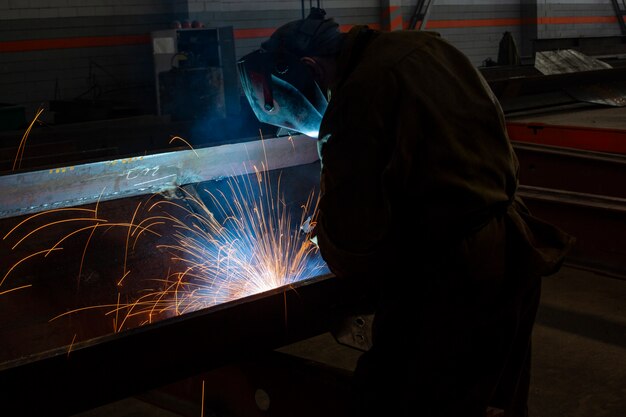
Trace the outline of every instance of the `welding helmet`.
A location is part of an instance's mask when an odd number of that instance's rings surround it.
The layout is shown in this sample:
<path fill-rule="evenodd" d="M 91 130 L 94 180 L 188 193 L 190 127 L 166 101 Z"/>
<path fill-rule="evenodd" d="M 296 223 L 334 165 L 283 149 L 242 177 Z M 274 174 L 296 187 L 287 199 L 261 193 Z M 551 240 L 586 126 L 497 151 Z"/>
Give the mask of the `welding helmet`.
<path fill-rule="evenodd" d="M 315 81 L 311 72 L 299 59 L 304 56 L 315 56 L 337 54 L 340 36 L 338 25 L 331 19 L 324 18 L 325 12 L 321 9 L 313 7 L 308 17 L 282 26 L 257 50 L 245 56 L 238 61 L 238 68 L 243 90 L 258 121 L 317 138 L 322 118 L 328 104 L 327 100 Z"/>

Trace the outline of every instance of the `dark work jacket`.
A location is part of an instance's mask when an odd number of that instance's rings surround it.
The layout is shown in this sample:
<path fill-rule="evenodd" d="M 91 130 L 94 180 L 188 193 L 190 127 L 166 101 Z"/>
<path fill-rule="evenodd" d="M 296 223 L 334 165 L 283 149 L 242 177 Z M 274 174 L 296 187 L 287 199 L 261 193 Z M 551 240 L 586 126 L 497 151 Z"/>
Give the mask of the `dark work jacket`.
<path fill-rule="evenodd" d="M 318 143 L 321 161 L 321 195 L 316 230 L 320 250 L 331 270 L 338 276 L 357 277 L 364 276 L 381 277 L 393 266 L 398 269 L 428 263 L 434 251 L 447 250 L 458 241 L 480 229 L 494 217 L 504 218 L 508 236 L 514 235 L 518 242 L 514 261 L 530 275 L 539 276 L 552 274 L 558 270 L 574 239 L 559 229 L 531 215 L 516 194 L 519 164 L 507 134 L 503 113 L 497 100 L 479 72 L 466 56 L 436 33 L 419 31 L 377 32 L 358 25 L 348 33 L 338 60 L 338 82 L 331 87 L 329 105 L 322 122 Z M 492 262 L 488 252 L 482 251 L 484 258 L 474 262 Z M 496 237 L 503 244 L 504 234 L 499 233 Z"/>

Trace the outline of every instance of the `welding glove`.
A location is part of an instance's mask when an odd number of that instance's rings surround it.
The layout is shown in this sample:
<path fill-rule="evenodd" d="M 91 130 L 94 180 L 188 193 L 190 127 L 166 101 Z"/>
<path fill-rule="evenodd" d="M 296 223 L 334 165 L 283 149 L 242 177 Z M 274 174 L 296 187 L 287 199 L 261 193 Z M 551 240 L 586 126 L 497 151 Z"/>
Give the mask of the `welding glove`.
<path fill-rule="evenodd" d="M 309 235 L 309 241 L 313 243 L 316 247 L 318 246 L 317 237 L 314 231 L 315 226 L 315 222 L 310 215 L 303 223 L 300 227 L 300 230 L 305 233 Z"/>

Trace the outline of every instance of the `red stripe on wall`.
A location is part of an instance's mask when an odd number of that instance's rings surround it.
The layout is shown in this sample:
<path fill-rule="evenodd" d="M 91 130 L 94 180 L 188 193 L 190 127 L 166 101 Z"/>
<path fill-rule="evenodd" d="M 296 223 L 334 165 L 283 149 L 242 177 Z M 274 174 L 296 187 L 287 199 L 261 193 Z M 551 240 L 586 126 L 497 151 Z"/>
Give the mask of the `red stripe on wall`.
<path fill-rule="evenodd" d="M 525 19 L 516 18 L 502 19 L 485 19 L 441 20 L 432 20 L 427 22 L 426 29 L 454 28 L 473 27 L 485 27 L 512 26 L 526 24 L 603 24 L 608 23 L 610 24 L 617 23 L 617 17 L 613 16 L 592 16 L 588 17 L 545 17 Z"/>
<path fill-rule="evenodd" d="M 151 38 L 149 34 L 142 35 L 105 36 L 97 37 L 82 37 L 24 40 L 0 42 L 0 52 L 21 52 L 41 50 L 81 48 L 110 46 L 150 44 Z M 544 17 L 533 19 L 521 19 L 517 18 L 505 19 L 473 19 L 451 20 L 431 20 L 427 22 L 426 29 L 512 26 L 526 24 L 617 24 L 617 16 L 594 16 L 582 17 Z M 268 38 L 276 28 L 257 28 L 255 29 L 234 29 L 234 39 Z M 398 20 L 402 18 L 401 14 L 391 22 L 392 29 L 400 28 Z M 340 25 L 340 31 L 347 32 L 355 25 Z M 380 24 L 375 23 L 367 25 L 374 29 L 380 29 Z M 403 22 L 403 27 L 408 28 L 408 22 Z"/>
<path fill-rule="evenodd" d="M 107 46 L 149 44 L 151 39 L 149 35 L 142 35 L 108 36 L 96 37 L 83 37 L 67 38 L 47 39 L 25 40 L 16 41 L 0 42 L 0 52 L 20 52 L 40 50 L 81 48 Z"/>
<path fill-rule="evenodd" d="M 522 20 L 518 18 L 513 18 L 509 19 L 476 19 L 466 20 L 468 19 L 460 20 L 429 20 L 426 24 L 426 29 L 454 28 L 473 27 L 483 27 L 506 26 L 513 26 L 522 24 Z"/>
<path fill-rule="evenodd" d="M 399 15 L 390 22 L 390 30 L 396 30 L 403 29 L 403 22 L 402 15 Z"/>
<path fill-rule="evenodd" d="M 588 17 L 542 17 L 537 19 L 537 24 L 594 24 L 601 23 L 599 24 L 610 23 L 617 23 L 617 16 L 590 16 Z"/>
<path fill-rule="evenodd" d="M 276 28 L 260 28 L 258 29 L 238 29 L 234 30 L 234 38 L 237 39 L 264 38 L 266 38 L 272 35 Z M 347 24 L 345 25 L 340 25 L 340 31 L 346 32 L 356 25 Z M 367 24 L 370 28 L 375 29 L 379 29 L 381 24 L 375 23 L 373 24 Z"/>

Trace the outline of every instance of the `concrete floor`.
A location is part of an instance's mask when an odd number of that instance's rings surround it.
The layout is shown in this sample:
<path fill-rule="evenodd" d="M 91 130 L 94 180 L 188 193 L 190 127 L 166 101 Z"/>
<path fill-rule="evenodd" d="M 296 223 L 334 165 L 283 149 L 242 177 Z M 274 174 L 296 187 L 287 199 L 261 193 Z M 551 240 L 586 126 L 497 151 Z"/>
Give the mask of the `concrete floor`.
<path fill-rule="evenodd" d="M 533 336 L 534 365 L 531 383 L 530 406 L 532 417 L 626 417 L 626 281 L 565 267 L 559 274 L 544 280 L 542 300 Z"/>
<path fill-rule="evenodd" d="M 626 417 L 626 280 L 620 279 L 570 267 L 564 267 L 559 273 L 544 280 L 542 299 L 533 336 L 533 362 L 530 401 L 530 417 Z M 179 408 L 170 405 L 169 411 L 156 405 L 154 400 L 158 393 L 147 396 L 131 398 L 76 415 L 75 417 L 126 417 L 149 416 L 165 417 L 184 416 L 216 416 L 206 410 L 203 415 L 198 404 L 192 405 L 188 402 Z M 279 350 L 305 359 L 330 365 L 335 368 L 350 371 L 354 366 L 359 352 L 340 345 L 327 333 Z M 267 413 L 259 415 L 274 415 Z"/>

